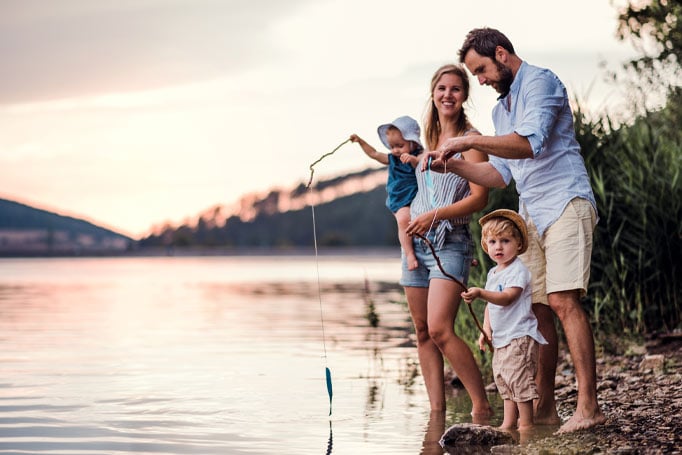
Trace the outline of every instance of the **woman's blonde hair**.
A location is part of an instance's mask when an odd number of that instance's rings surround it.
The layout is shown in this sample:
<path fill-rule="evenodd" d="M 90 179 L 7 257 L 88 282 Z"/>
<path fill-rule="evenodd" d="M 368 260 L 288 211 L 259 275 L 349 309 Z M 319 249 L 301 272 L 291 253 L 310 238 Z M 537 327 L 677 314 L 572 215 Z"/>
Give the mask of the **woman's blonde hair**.
<path fill-rule="evenodd" d="M 435 150 L 438 144 L 438 140 L 443 127 L 440 124 L 438 113 L 433 100 L 433 93 L 436 86 L 441 77 L 446 74 L 453 74 L 461 78 L 464 95 L 464 101 L 468 100 L 470 88 L 469 79 L 465 69 L 461 65 L 453 64 L 446 64 L 437 69 L 433 76 L 431 81 L 429 101 L 426 110 L 424 121 L 424 134 L 426 145 L 429 150 Z M 471 127 L 464 110 L 462 109 L 456 123 L 457 132 L 459 135 Z"/>

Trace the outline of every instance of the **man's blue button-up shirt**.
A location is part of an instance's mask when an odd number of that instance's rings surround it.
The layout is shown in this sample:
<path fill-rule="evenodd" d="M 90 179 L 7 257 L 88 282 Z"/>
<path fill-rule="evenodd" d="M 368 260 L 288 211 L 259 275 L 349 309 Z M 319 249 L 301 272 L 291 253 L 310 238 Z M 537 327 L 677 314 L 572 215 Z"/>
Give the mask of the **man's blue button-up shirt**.
<path fill-rule="evenodd" d="M 576 197 L 588 199 L 596 210 L 596 204 L 589 179 L 575 134 L 573 117 L 565 87 L 555 74 L 549 70 L 536 67 L 523 62 L 515 76 L 508 95 L 499 100 L 493 111 L 493 119 L 496 135 L 506 135 L 514 132 L 529 139 L 535 158 L 523 159 L 504 159 L 490 155 L 490 163 L 502 176 L 507 185 L 514 178 L 519 196 L 519 212 L 527 212 L 541 235 L 558 219 L 569 202 Z"/>

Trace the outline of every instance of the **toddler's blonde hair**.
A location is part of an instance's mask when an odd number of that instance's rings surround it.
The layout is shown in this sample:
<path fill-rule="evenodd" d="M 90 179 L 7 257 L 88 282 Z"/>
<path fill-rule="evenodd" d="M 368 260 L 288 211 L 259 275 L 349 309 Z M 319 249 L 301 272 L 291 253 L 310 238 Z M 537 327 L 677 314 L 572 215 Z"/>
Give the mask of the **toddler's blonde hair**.
<path fill-rule="evenodd" d="M 523 246 L 523 236 L 515 223 L 504 217 L 494 217 L 485 222 L 486 223 L 482 226 L 481 239 L 481 245 L 486 253 L 488 252 L 487 247 L 487 239 L 492 236 L 499 236 L 503 234 L 508 234 L 519 242 L 519 246 Z"/>

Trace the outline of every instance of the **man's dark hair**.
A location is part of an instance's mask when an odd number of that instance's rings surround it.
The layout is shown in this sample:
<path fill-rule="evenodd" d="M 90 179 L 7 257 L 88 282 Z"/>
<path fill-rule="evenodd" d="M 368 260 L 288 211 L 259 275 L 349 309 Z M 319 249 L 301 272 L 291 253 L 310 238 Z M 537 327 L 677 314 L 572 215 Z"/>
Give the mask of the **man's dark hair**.
<path fill-rule="evenodd" d="M 480 55 L 486 57 L 495 58 L 495 50 L 497 46 L 501 46 L 511 54 L 515 54 L 514 48 L 510 40 L 501 32 L 495 29 L 485 27 L 471 30 L 467 35 L 463 44 L 458 53 L 460 62 L 463 63 L 466 55 L 471 48 Z"/>

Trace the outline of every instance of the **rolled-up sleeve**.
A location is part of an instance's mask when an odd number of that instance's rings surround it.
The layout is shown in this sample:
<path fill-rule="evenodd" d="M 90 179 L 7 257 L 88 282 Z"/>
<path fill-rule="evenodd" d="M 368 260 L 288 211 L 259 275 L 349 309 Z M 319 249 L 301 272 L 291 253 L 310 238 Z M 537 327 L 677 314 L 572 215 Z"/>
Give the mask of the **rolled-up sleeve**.
<path fill-rule="evenodd" d="M 511 182 L 512 177 L 512 173 L 509 167 L 506 159 L 500 158 L 493 155 L 489 155 L 489 164 L 500 174 L 504 181 L 506 186 Z"/>
<path fill-rule="evenodd" d="M 566 93 L 563 84 L 550 72 L 545 72 L 542 76 L 529 81 L 528 89 L 523 100 L 524 110 L 522 119 L 513 130 L 518 134 L 527 138 L 532 148 L 534 156 L 538 156 L 545 148 L 554 125 L 566 99 Z"/>

